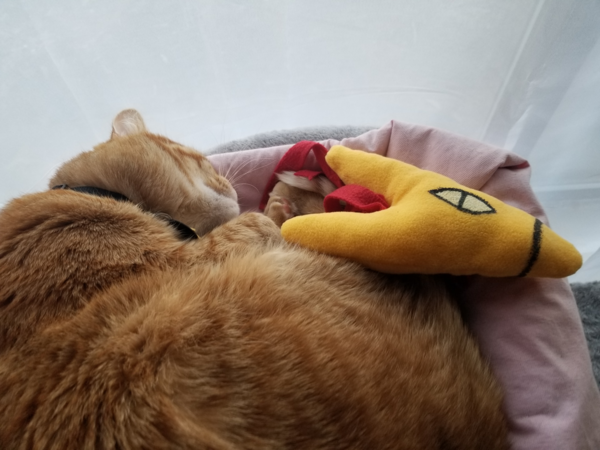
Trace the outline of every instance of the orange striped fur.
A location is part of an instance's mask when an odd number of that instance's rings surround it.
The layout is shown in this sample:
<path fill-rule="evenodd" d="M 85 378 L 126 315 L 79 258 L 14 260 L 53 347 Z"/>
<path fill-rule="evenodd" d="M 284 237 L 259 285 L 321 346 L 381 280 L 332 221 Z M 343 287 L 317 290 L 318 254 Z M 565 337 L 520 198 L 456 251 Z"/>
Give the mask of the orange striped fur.
<path fill-rule="evenodd" d="M 420 276 L 392 276 L 375 273 L 349 262 L 308 251 L 283 242 L 277 226 L 269 217 L 255 213 L 238 215 L 233 189 L 199 153 L 146 131 L 139 114 L 129 109 L 116 117 L 111 140 L 71 160 L 58 170 L 50 184 L 91 185 L 119 192 L 133 201 L 122 202 L 67 190 L 49 190 L 15 199 L 0 212 L 0 443 L 1 449 L 174 449 L 508 449 L 506 427 L 501 405 L 502 395 L 441 278 Z M 155 213 L 165 213 L 193 227 L 203 235 L 199 240 L 183 241 Z"/>

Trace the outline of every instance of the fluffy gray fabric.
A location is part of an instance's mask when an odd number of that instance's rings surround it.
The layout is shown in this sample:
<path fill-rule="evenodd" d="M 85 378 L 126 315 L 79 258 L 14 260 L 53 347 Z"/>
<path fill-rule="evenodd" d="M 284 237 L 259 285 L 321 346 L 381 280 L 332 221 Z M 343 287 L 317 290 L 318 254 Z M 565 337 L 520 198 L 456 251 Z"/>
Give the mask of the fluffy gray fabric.
<path fill-rule="evenodd" d="M 576 283 L 572 284 L 572 288 L 575 295 L 582 320 L 587 341 L 592 361 L 594 373 L 597 382 L 600 388 L 600 281 L 596 282 L 584 283 Z"/>
<path fill-rule="evenodd" d="M 270 147 L 296 143 L 303 140 L 320 141 L 328 139 L 340 140 L 344 138 L 357 136 L 375 128 L 376 127 L 340 126 L 338 127 L 318 127 L 300 128 L 292 130 L 273 131 L 254 135 L 247 138 L 231 141 L 212 148 L 205 152 L 205 154 L 222 153 L 253 149 Z"/>
<path fill-rule="evenodd" d="M 347 126 L 343 127 L 324 127 L 302 128 L 293 130 L 275 131 L 260 134 L 222 144 L 207 151 L 206 154 L 221 153 L 291 144 L 304 140 L 319 141 L 329 139 L 341 140 L 346 137 L 355 137 L 374 128 L 375 127 L 364 127 Z M 587 341 L 590 351 L 594 374 L 597 382 L 600 387 L 600 281 L 590 283 L 577 283 L 572 285 L 581 316 Z"/>

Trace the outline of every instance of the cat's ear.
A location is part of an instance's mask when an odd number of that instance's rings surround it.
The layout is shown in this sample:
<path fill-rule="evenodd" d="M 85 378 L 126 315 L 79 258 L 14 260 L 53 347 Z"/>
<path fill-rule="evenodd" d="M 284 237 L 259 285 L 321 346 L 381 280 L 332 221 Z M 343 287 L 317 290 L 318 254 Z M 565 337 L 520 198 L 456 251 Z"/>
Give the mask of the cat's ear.
<path fill-rule="evenodd" d="M 127 136 L 140 133 L 145 132 L 146 128 L 141 114 L 137 111 L 133 109 L 127 109 L 120 112 L 113 121 L 112 128 L 111 139 L 117 136 Z"/>

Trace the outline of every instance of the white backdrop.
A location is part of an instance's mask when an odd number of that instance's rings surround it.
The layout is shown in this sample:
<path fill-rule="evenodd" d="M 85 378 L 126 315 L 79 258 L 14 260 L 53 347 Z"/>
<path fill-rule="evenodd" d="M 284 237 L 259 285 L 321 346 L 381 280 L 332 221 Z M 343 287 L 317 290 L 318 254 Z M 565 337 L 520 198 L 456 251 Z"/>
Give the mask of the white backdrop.
<path fill-rule="evenodd" d="M 55 0 L 48 2 L 29 0 L 1 0 L 0 13 L 0 205 L 20 194 L 46 188 L 48 178 L 59 163 L 109 137 L 111 118 L 123 108 L 133 107 L 141 111 L 150 129 L 200 149 L 259 132 L 316 125 L 382 125 L 391 119 L 430 125 L 513 150 L 529 159 L 533 167 L 532 183 L 550 217 L 553 228 L 576 245 L 588 262 L 573 281 L 600 280 L 600 3 L 596 0 L 370 0 L 229 0 Z"/>

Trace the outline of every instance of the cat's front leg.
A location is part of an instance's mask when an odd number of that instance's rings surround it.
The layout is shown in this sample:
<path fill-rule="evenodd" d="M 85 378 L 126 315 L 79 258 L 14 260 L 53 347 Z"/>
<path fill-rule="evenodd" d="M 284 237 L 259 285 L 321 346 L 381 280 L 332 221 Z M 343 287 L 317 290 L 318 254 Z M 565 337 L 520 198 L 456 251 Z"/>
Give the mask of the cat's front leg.
<path fill-rule="evenodd" d="M 255 212 L 241 214 L 241 215 L 219 228 L 219 232 L 228 233 L 230 230 L 234 232 L 237 239 L 250 245 L 255 245 L 262 246 L 266 244 L 277 243 L 283 241 L 280 230 L 274 222 L 268 217 L 263 214 Z"/>
<path fill-rule="evenodd" d="M 234 253 L 243 253 L 260 248 L 266 248 L 283 242 L 279 227 L 269 218 L 262 214 L 252 212 L 242 214 L 236 218 L 216 228 L 199 239 L 198 244 L 200 246 L 203 260 L 220 260 Z"/>

